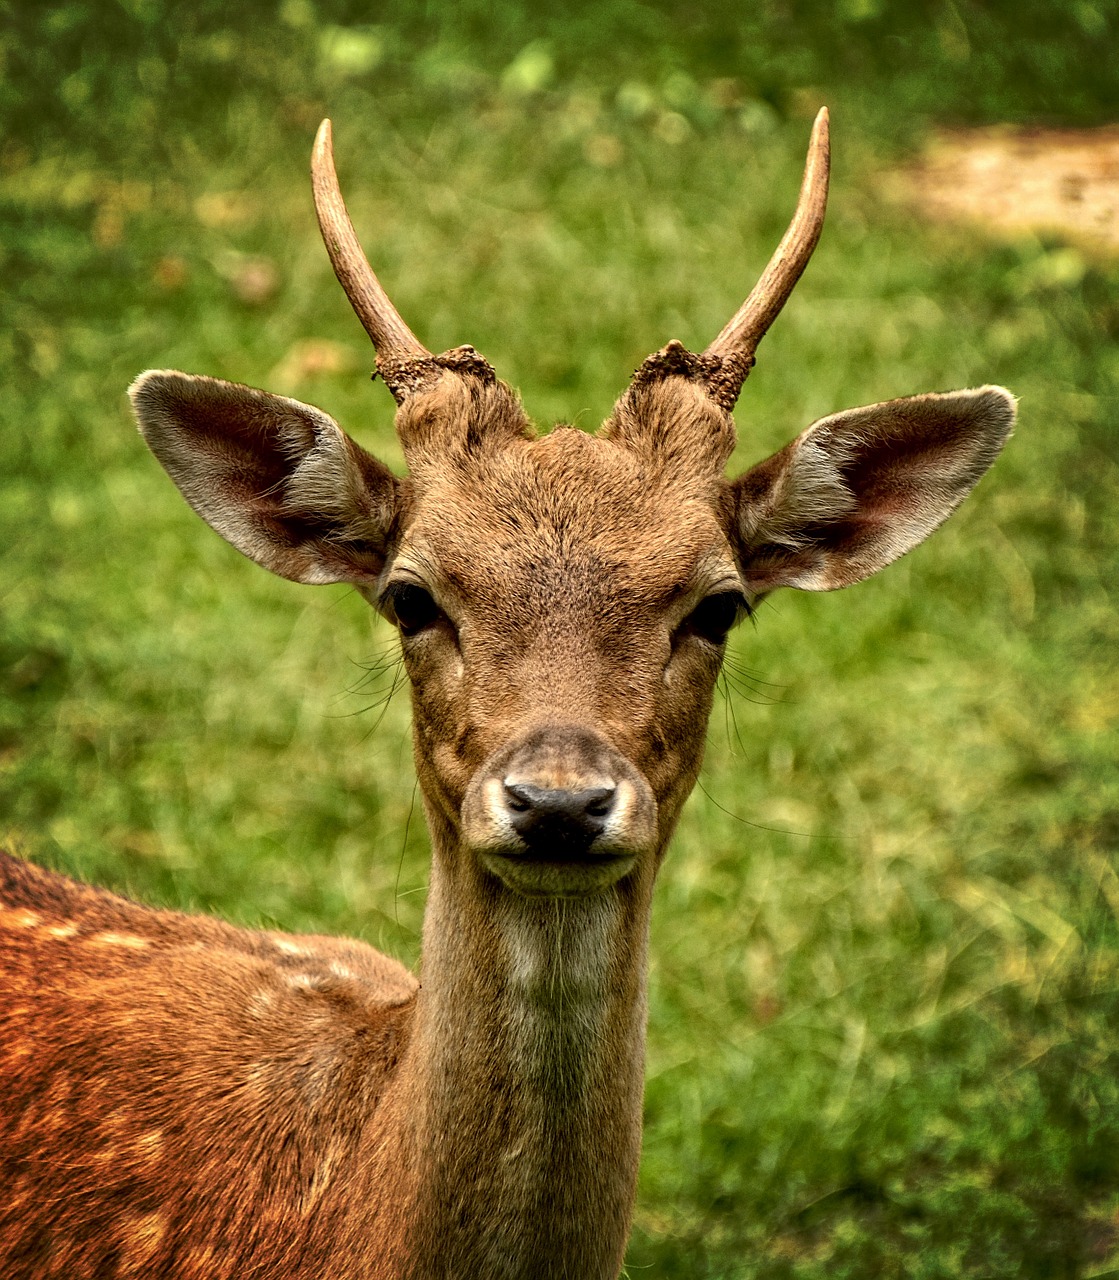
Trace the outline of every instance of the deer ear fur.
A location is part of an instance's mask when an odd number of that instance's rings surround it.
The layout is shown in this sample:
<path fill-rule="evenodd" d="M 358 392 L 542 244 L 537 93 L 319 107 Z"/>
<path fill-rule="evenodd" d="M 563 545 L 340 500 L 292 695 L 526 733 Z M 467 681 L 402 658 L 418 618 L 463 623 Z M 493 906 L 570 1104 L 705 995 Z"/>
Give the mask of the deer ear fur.
<path fill-rule="evenodd" d="M 373 582 L 382 568 L 398 502 L 398 483 L 389 470 L 349 438 L 327 414 L 297 401 L 217 379 L 168 371 L 148 371 L 128 389 L 142 435 L 191 507 L 233 546 L 270 571 L 295 581 L 314 584 L 344 581 L 365 584 Z"/>
<path fill-rule="evenodd" d="M 959 505 L 996 458 L 1012 429 L 1016 408 L 1014 397 L 1000 386 L 986 388 L 920 396 L 844 411 L 816 422 L 784 449 L 732 483 L 731 538 L 748 592 L 760 594 L 780 586 L 829 591 L 869 577 L 922 541 Z"/>

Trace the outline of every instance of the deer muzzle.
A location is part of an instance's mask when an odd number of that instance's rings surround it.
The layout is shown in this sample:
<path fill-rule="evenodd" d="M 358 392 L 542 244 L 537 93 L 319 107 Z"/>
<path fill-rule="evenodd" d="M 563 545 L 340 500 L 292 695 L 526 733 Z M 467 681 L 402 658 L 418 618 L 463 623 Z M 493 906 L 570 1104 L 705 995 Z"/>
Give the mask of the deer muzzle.
<path fill-rule="evenodd" d="M 477 772 L 467 788 L 462 810 L 463 839 L 485 868 L 515 892 L 533 896 L 580 896 L 605 890 L 631 872 L 642 856 L 653 856 L 657 830 L 655 798 L 640 771 L 595 730 L 577 724 L 555 723 L 532 726 L 494 753 Z"/>

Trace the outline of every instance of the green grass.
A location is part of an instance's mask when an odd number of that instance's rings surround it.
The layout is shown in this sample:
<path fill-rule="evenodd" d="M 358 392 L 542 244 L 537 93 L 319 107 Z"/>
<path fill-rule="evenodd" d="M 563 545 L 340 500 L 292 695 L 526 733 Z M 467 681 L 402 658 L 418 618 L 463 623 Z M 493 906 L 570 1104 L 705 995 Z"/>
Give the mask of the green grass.
<path fill-rule="evenodd" d="M 122 391 L 145 366 L 181 367 L 269 387 L 317 403 L 398 468 L 388 393 L 365 380 L 372 357 L 327 267 L 311 214 L 306 156 L 317 119 L 332 114 L 342 180 L 366 245 L 400 309 L 434 350 L 470 340 L 490 357 L 540 421 L 600 422 L 638 360 L 672 336 L 701 347 L 736 307 L 782 230 L 796 192 L 811 107 L 832 104 L 836 170 L 828 229 L 806 278 L 765 344 L 738 411 L 742 467 L 828 411 L 894 395 L 999 381 L 1021 396 L 1021 426 L 995 470 L 945 530 L 876 580 L 833 596 L 779 595 L 736 637 L 704 771 L 659 885 L 654 918 L 646 1141 L 630 1275 L 636 1278 L 1097 1277 L 1119 1274 L 1119 688 L 1117 684 L 1119 272 L 1050 243 L 927 229 L 878 200 L 875 174 L 935 120 L 1101 120 L 1116 100 L 1115 5 L 902 8 L 888 3 L 690 10 L 612 2 L 580 9 L 413 6 L 375 20 L 343 4 L 215 7 L 102 3 L 4 7 L 0 192 L 5 323 L 0 338 L 0 839 L 23 854 L 158 903 L 216 911 L 238 921 L 351 933 L 414 961 L 426 873 L 426 838 L 415 798 L 406 706 L 390 633 L 353 594 L 273 580 L 225 546 L 190 513 L 133 432 Z M 275 293 L 253 304 L 230 284 L 254 257 L 272 264 Z M 330 341 L 336 372 L 302 374 L 291 350 L 309 339 Z"/>

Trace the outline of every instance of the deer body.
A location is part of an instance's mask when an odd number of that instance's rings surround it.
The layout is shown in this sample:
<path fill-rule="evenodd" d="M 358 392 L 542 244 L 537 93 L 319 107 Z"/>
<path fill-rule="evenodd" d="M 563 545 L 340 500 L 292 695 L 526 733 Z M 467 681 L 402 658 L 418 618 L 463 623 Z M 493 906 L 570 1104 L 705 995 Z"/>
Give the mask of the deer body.
<path fill-rule="evenodd" d="M 24 1277 L 314 1278 L 610 1275 L 621 1265 L 638 1159 L 643 1027 L 640 1001 L 624 986 L 607 993 L 610 919 L 598 919 L 585 933 L 603 944 L 597 953 L 557 967 L 550 920 L 514 938 L 506 998 L 494 984 L 502 943 L 424 952 L 436 998 L 428 1000 L 406 969 L 358 942 L 247 931 L 213 920 L 152 910 L 2 856 L 0 871 L 6 990 L 0 1061 L 6 1088 L 0 1119 L 4 1195 L 0 1208 L 0 1274 Z M 577 932 L 585 903 L 539 905 Z M 473 972 L 486 974 L 486 992 L 471 991 Z M 494 1025 L 508 1028 L 505 1038 L 483 1033 Z M 601 1160 L 604 1137 L 616 1159 Z"/>
<path fill-rule="evenodd" d="M 702 356 L 671 344 L 645 362 L 599 436 L 562 427 L 537 437 L 514 395 L 470 347 L 433 357 L 399 318 L 361 254 L 339 198 L 324 124 L 313 165 L 320 224 L 338 276 L 378 350 L 378 367 L 395 395 L 409 478 L 397 479 L 315 408 L 232 384 L 173 372 L 145 373 L 131 390 L 141 431 L 188 501 L 229 541 L 270 570 L 302 582 L 349 581 L 398 626 L 412 688 L 415 758 L 434 849 L 419 983 L 397 963 L 356 942 L 240 930 L 215 920 L 152 910 L 4 857 L 0 873 L 0 1276 L 393 1280 L 461 1277 L 608 1280 L 621 1270 L 640 1151 L 647 933 L 655 875 L 701 762 L 707 717 L 729 626 L 778 585 L 825 590 L 865 578 L 924 538 L 964 497 L 997 454 L 1013 422 L 1013 399 L 999 388 L 914 398 L 833 415 L 734 482 L 722 476 L 735 439 L 730 411 L 759 341 L 800 274 L 819 234 L 827 167 L 826 116 L 818 120 L 798 214 L 759 286 Z"/>

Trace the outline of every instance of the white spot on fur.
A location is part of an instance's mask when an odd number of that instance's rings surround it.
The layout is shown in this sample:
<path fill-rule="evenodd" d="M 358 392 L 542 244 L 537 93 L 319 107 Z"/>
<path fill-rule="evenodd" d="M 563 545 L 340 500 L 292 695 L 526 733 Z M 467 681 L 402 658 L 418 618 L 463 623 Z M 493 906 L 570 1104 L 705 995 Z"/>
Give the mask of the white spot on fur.
<path fill-rule="evenodd" d="M 302 1199 L 301 1207 L 304 1214 L 309 1214 L 313 1209 L 316 1203 L 330 1186 L 337 1170 L 338 1160 L 337 1152 L 327 1151 L 314 1170 L 310 1186 Z"/>
<path fill-rule="evenodd" d="M 248 1010 L 249 1016 L 255 1019 L 262 1019 L 270 1014 L 275 1004 L 275 994 L 271 990 L 261 989 L 253 994 L 249 1001 Z"/>
<path fill-rule="evenodd" d="M 154 1129 L 148 1131 L 136 1138 L 135 1143 L 137 1154 L 149 1161 L 154 1162 L 160 1158 L 163 1152 L 164 1140 L 162 1129 Z"/>
<path fill-rule="evenodd" d="M 122 1246 L 121 1275 L 141 1274 L 164 1238 L 167 1228 L 166 1218 L 159 1211 L 131 1217 L 124 1221 L 119 1228 L 119 1236 Z"/>
<path fill-rule="evenodd" d="M 278 949 L 286 954 L 299 957 L 308 957 L 311 953 L 306 948 L 302 947 L 286 938 L 273 936 L 274 943 Z"/>
<path fill-rule="evenodd" d="M 91 936 L 87 941 L 90 945 L 122 947 L 137 950 L 146 948 L 150 945 L 147 940 L 136 935 L 119 933 L 111 931 L 103 931 Z"/>
<path fill-rule="evenodd" d="M 0 925 L 11 928 L 33 928 L 39 925 L 42 919 L 40 913 L 24 908 L 7 908 L 0 911 Z"/>

